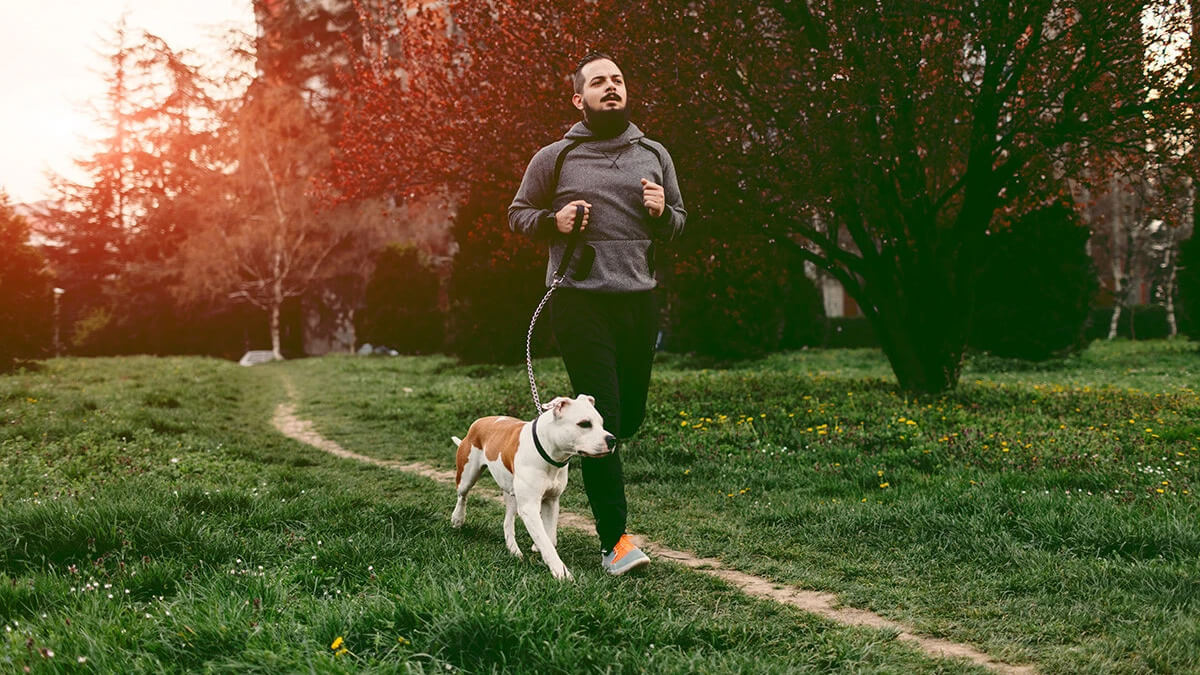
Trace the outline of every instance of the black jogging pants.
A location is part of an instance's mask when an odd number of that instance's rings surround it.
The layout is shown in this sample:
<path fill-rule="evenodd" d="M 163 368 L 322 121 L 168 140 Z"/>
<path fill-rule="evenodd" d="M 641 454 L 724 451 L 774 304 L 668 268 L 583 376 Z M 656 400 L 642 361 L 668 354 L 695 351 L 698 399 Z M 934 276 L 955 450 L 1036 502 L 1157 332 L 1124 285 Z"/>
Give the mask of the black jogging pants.
<path fill-rule="evenodd" d="M 575 395 L 586 394 L 594 397 L 605 428 L 619 439 L 627 439 L 637 431 L 644 418 L 656 333 L 655 304 L 652 292 L 607 293 L 561 288 L 555 292 L 551 306 L 551 326 Z M 583 482 L 593 513 L 602 550 L 610 550 L 625 532 L 627 511 L 619 443 L 617 450 L 606 457 L 581 459 Z"/>

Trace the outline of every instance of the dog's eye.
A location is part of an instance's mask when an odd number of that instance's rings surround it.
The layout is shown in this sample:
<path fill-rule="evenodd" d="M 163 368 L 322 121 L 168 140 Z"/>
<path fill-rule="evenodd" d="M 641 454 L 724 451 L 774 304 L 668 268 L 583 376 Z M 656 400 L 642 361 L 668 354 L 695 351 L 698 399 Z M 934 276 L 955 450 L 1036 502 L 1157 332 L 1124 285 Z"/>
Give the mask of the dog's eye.
<path fill-rule="evenodd" d="M 582 428 L 589 429 L 592 427 L 592 423 L 587 420 L 585 420 L 578 423 L 578 426 Z"/>

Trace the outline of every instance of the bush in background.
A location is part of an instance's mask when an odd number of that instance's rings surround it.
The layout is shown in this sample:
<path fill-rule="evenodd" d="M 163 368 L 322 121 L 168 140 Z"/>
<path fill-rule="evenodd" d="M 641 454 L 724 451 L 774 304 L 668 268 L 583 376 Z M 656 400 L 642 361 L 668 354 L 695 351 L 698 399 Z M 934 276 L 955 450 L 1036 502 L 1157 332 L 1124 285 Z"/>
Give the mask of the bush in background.
<path fill-rule="evenodd" d="M 1200 234 L 1194 231 L 1190 238 L 1180 243 L 1177 273 L 1177 285 L 1178 291 L 1176 307 L 1180 332 L 1188 336 L 1193 340 L 1200 340 Z"/>
<path fill-rule="evenodd" d="M 678 352 L 690 352 L 717 358 L 746 358 L 759 356 L 779 349 L 787 343 L 798 346 L 817 335 L 821 310 L 820 297 L 804 275 L 801 261 L 788 244 L 775 243 L 763 238 L 744 238 L 733 241 L 709 238 L 701 247 L 676 254 L 667 294 L 671 308 L 669 349 Z"/>
<path fill-rule="evenodd" d="M 1157 339 L 1164 339 L 1168 336 L 1169 330 L 1165 306 L 1160 305 L 1140 305 L 1124 308 L 1118 320 L 1117 337 L 1140 340 Z M 1089 323 L 1086 333 L 1086 340 L 1107 339 L 1113 311 L 1113 307 L 1098 307 L 1091 310 Z"/>
<path fill-rule="evenodd" d="M 1098 284 L 1093 262 L 1085 249 L 1090 234 L 1072 207 L 1064 203 L 1057 203 L 1029 213 L 990 235 L 977 283 L 970 346 L 998 356 L 1031 360 L 1042 360 L 1080 350 L 1086 345 L 1084 332 Z"/>
<path fill-rule="evenodd" d="M 471 192 L 456 215 L 452 230 L 459 249 L 453 260 L 449 285 L 450 311 L 448 329 L 448 350 L 464 361 L 475 363 L 515 363 L 524 360 L 526 336 L 532 314 L 545 291 L 546 245 L 510 231 L 507 222 L 507 207 L 516 188 L 506 191 L 477 186 Z M 548 317 L 542 316 L 535 334 L 534 354 L 544 354 L 550 351 L 551 339 Z"/>
<path fill-rule="evenodd" d="M 444 338 L 444 319 L 439 307 L 440 284 L 437 272 L 421 252 L 414 247 L 394 243 L 378 253 L 374 272 L 365 290 L 364 305 L 355 315 L 355 329 L 359 342 L 387 346 L 401 353 L 414 354 L 431 353 L 442 349 Z"/>

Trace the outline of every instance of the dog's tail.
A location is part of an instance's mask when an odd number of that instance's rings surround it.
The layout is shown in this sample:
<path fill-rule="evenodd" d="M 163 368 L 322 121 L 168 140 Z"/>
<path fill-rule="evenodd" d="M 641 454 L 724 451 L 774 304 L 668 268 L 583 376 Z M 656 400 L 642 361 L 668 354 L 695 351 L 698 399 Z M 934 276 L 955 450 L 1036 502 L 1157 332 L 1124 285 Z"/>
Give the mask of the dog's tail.
<path fill-rule="evenodd" d="M 451 438 L 457 449 L 456 454 L 456 468 L 455 483 L 456 487 L 460 485 L 464 468 L 470 456 L 470 447 L 463 442 L 460 438 L 453 436 Z"/>

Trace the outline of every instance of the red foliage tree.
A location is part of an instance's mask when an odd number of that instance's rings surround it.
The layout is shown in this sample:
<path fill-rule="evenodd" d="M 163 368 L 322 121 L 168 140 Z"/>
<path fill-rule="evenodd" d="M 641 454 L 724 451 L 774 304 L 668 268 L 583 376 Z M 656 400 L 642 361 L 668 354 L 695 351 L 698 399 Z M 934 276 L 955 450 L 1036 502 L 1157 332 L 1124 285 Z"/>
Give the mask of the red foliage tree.
<path fill-rule="evenodd" d="M 729 239 L 756 232 L 796 251 L 841 281 L 873 324 L 902 388 L 919 392 L 941 392 L 957 383 L 970 326 L 975 279 L 989 226 L 1066 195 L 1067 182 L 1103 179 L 1110 161 L 1162 164 L 1176 159 L 1170 139 L 1183 137 L 1188 102 L 1196 100 L 1195 79 L 1175 66 L 1192 58 L 1176 39 L 1190 28 L 1182 0 L 1153 3 L 1131 0 L 1037 0 L 1029 3 L 922 1 L 872 3 L 784 0 L 755 4 L 706 0 L 684 4 L 643 2 L 459 2 L 435 11 L 374 18 L 367 39 L 399 35 L 398 43 L 355 65 L 346 100 L 352 132 L 342 138 L 334 182 L 348 196 L 384 193 L 403 197 L 445 185 L 514 186 L 531 154 L 577 118 L 568 104 L 570 63 L 592 47 L 614 54 L 625 70 L 638 124 L 672 150 L 695 233 Z"/>

